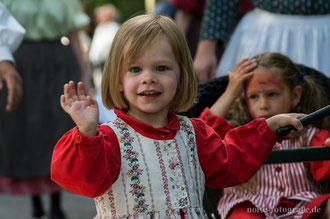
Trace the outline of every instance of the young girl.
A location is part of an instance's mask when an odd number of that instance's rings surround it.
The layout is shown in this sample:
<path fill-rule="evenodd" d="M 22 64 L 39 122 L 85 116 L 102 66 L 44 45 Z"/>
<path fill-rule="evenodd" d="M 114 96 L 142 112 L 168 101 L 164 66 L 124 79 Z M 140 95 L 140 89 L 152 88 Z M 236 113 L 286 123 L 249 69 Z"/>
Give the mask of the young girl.
<path fill-rule="evenodd" d="M 225 92 L 209 110 L 219 117 L 214 116 L 209 118 L 224 122 L 225 115 L 230 125 L 227 124 L 228 130 L 222 130 L 222 136 L 233 126 L 243 125 L 256 118 L 266 118 L 282 113 L 297 112 L 310 113 L 324 106 L 325 102 L 322 93 L 311 78 L 300 73 L 298 69 L 290 59 L 280 53 L 263 53 L 258 55 L 253 59 L 244 59 L 237 63 L 233 72 L 229 74 L 229 83 Z M 309 212 L 304 208 L 307 204 L 325 192 L 320 189 L 315 180 L 328 180 L 330 176 L 330 161 L 321 161 L 308 164 L 299 163 L 264 165 L 247 183 L 224 189 L 224 195 L 221 199 L 218 207 L 222 218 L 301 218 L 303 214 Z M 329 137 L 329 132 L 324 129 L 329 129 L 329 120 L 324 119 L 307 130 L 303 135 L 286 137 L 274 145 L 274 149 L 289 149 L 310 146 L 317 146 L 324 145 L 325 140 Z M 329 213 L 325 210 L 327 204 L 328 212 L 330 204 L 328 194 L 322 198 L 324 218 L 329 218 Z M 318 212 L 313 213 L 320 213 L 322 208 L 318 208 Z M 326 145 L 330 145 L 328 140 Z"/>
<path fill-rule="evenodd" d="M 210 127 L 198 119 L 189 119 L 174 113 L 188 110 L 194 103 L 197 89 L 196 77 L 192 67 L 192 61 L 186 41 L 182 33 L 171 19 L 161 15 L 140 15 L 125 22 L 115 36 L 105 67 L 102 80 L 102 94 L 104 104 L 109 108 L 115 108 L 116 118 L 102 125 L 98 125 L 98 108 L 95 100 L 85 95 L 83 84 L 79 81 L 76 92 L 72 81 L 64 85 L 64 93 L 61 97 L 61 106 L 72 118 L 77 126 L 62 137 L 54 149 L 51 168 L 53 180 L 73 193 L 95 198 L 98 218 L 206 218 L 202 205 L 205 181 L 211 187 L 225 187 L 239 184 L 249 179 L 266 159 L 277 139 L 274 131 L 281 126 L 291 124 L 302 132 L 302 126 L 298 118 L 304 114 L 285 114 L 266 119 L 257 119 L 246 125 L 229 131 L 224 140 Z"/>

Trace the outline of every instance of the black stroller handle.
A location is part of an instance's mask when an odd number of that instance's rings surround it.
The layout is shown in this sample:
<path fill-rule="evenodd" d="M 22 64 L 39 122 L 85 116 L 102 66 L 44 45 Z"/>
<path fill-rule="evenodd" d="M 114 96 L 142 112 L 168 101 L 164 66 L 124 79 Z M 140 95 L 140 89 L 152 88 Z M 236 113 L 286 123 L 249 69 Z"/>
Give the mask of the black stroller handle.
<path fill-rule="evenodd" d="M 328 105 L 303 117 L 304 118 L 299 119 L 304 127 L 308 125 L 317 120 L 321 119 L 330 115 L 330 105 Z M 281 138 L 285 136 L 290 133 L 291 130 L 296 129 L 291 125 L 287 126 L 286 126 L 279 128 L 276 132 L 277 136 Z"/>

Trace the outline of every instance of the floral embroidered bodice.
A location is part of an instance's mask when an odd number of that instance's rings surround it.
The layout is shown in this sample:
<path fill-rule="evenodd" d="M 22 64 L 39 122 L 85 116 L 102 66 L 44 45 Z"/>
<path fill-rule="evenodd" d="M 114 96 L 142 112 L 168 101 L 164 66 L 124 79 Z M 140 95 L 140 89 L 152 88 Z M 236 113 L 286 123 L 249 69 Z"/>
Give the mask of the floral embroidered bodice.
<path fill-rule="evenodd" d="M 203 208 L 203 199 L 205 178 L 198 160 L 195 135 L 192 124 L 188 118 L 179 116 L 180 124 L 180 129 L 173 140 L 155 140 L 141 135 L 121 119 L 117 117 L 110 122 L 106 124 L 113 129 L 118 139 L 121 150 L 121 167 L 119 177 L 109 189 L 102 196 L 95 198 L 97 213 L 95 219 L 116 218 L 181 218 L 180 211 L 188 218 L 206 218 Z"/>

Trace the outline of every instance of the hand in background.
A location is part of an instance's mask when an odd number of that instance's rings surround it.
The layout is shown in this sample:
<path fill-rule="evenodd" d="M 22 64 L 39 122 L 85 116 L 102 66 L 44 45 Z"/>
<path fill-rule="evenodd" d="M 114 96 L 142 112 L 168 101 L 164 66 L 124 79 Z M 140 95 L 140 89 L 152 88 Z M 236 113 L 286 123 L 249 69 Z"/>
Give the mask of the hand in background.
<path fill-rule="evenodd" d="M 65 112 L 69 114 L 78 127 L 79 131 L 83 134 L 87 136 L 95 136 L 97 133 L 97 127 L 99 116 L 98 106 L 96 100 L 95 100 L 89 96 L 86 96 L 83 83 L 79 82 L 77 86 L 77 93 L 75 90 L 75 86 L 73 81 L 71 81 L 64 85 L 64 95 L 61 95 L 61 105 Z"/>
<path fill-rule="evenodd" d="M 229 80 L 229 82 L 225 91 L 212 106 L 210 109 L 213 114 L 223 117 L 226 115 L 236 99 L 237 99 L 242 92 L 243 85 L 245 81 L 252 77 L 253 73 L 251 72 L 257 65 L 255 60 L 250 60 L 246 58 L 238 62 L 235 67 L 233 72 L 228 72 Z"/>
<path fill-rule="evenodd" d="M 327 140 L 326 138 L 325 145 L 326 146 L 330 147 L 330 136 Z"/>
<path fill-rule="evenodd" d="M 216 41 L 214 40 L 203 40 L 199 42 L 197 52 L 194 61 L 194 70 L 195 70 L 199 80 L 202 83 L 207 81 L 215 77 L 216 73 L 217 64 L 217 59 L 215 49 L 216 51 Z"/>
<path fill-rule="evenodd" d="M 237 63 L 233 71 L 234 72 L 228 72 L 229 80 L 225 93 L 227 92 L 228 94 L 232 96 L 236 99 L 242 92 L 243 85 L 245 81 L 252 77 L 253 73 L 251 72 L 257 65 L 255 59 L 249 60 L 248 58 L 244 58 Z"/>
<path fill-rule="evenodd" d="M 23 95 L 22 80 L 20 76 L 11 62 L 7 61 L 0 61 L 0 92 L 4 87 L 3 83 L 5 83 L 7 87 L 8 91 L 8 95 L 7 99 L 6 110 L 8 112 L 13 110 L 18 106 L 22 99 Z"/>

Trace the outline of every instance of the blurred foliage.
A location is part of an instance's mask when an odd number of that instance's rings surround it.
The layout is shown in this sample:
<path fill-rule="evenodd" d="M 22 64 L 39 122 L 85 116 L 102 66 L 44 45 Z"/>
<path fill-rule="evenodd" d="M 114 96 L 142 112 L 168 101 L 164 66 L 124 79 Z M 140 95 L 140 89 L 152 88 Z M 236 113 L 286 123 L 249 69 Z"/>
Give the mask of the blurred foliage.
<path fill-rule="evenodd" d="M 121 23 L 125 21 L 129 18 L 133 16 L 133 15 L 145 13 L 145 7 L 144 0 L 80 0 L 84 5 L 87 13 L 90 15 L 93 21 L 93 12 L 95 8 L 101 5 L 106 4 L 112 4 L 117 7 L 120 13 L 120 20 L 119 22 Z"/>

